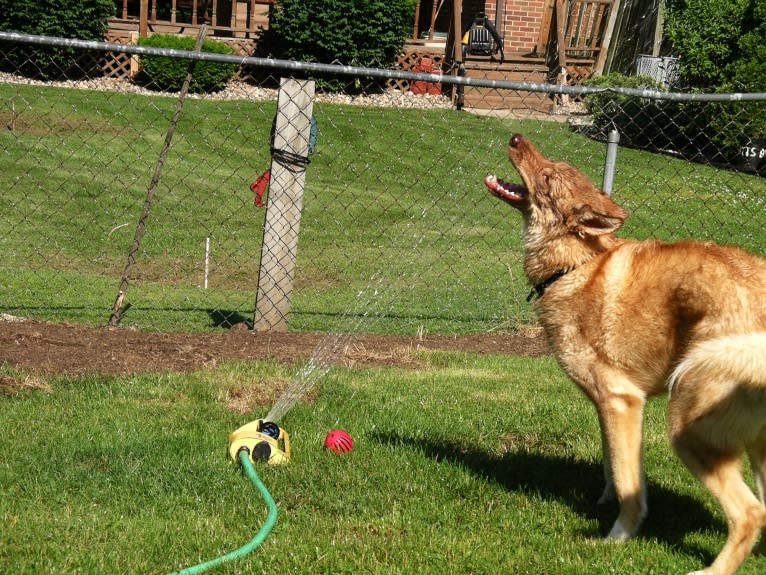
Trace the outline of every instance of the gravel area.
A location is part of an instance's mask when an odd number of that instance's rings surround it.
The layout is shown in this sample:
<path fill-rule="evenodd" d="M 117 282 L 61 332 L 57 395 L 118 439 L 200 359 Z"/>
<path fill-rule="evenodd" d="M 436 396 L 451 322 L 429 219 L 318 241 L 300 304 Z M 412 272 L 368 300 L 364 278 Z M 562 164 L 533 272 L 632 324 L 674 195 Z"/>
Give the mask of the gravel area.
<path fill-rule="evenodd" d="M 424 94 L 419 96 L 410 92 L 391 91 L 382 94 L 360 95 L 353 96 L 344 94 L 318 93 L 314 96 L 316 102 L 366 106 L 371 107 L 390 107 L 420 109 L 450 109 L 452 105 L 449 97 Z M 7 73 L 0 72 L 0 83 L 9 83 L 60 87 L 74 89 L 84 89 L 169 97 L 178 98 L 178 93 L 164 92 L 149 90 L 130 81 L 107 78 L 100 78 L 76 81 L 57 81 L 45 82 Z M 195 99 L 260 101 L 269 100 L 276 100 L 278 90 L 263 88 L 239 81 L 232 81 L 221 91 L 210 94 L 188 94 L 188 98 Z"/>

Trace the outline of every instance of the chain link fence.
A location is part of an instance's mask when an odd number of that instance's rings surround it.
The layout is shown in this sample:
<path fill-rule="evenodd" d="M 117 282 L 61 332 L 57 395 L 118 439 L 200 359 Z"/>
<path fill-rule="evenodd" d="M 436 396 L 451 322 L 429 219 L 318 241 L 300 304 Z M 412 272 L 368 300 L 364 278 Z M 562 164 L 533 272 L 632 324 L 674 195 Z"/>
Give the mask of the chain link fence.
<path fill-rule="evenodd" d="M 300 63 L 25 36 L 0 32 L 0 312 L 48 320 L 120 325 L 152 330 L 200 331 L 242 324 L 259 329 L 452 334 L 516 330 L 535 321 L 525 300 L 529 290 L 521 266 L 521 222 L 517 213 L 489 195 L 482 183 L 486 174 L 518 178 L 505 156 L 510 135 L 522 132 L 550 157 L 572 163 L 601 185 L 609 135 L 618 132 L 621 141 L 609 186 L 616 200 L 632 213 L 621 235 L 669 240 L 692 237 L 740 245 L 759 254 L 766 250 L 766 146 L 752 120 L 764 115 L 765 94 L 709 95 L 475 79 L 445 74 Z M 213 94 L 163 92 L 139 77 L 116 80 L 97 73 L 111 57 L 139 68 L 142 57 L 182 59 L 192 75 L 199 60 L 237 64 L 237 78 Z M 341 78 L 355 95 L 324 93 L 326 78 Z M 30 68 L 56 80 L 30 79 Z M 459 105 L 468 91 L 473 106 Z"/>

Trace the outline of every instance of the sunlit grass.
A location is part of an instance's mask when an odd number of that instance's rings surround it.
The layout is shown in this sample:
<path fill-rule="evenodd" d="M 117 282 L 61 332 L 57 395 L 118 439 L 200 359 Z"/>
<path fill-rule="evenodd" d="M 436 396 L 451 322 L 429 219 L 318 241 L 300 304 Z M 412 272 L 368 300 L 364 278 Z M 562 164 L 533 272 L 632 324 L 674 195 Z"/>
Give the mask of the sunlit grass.
<path fill-rule="evenodd" d="M 243 559 L 216 569 L 216 573 L 518 573 L 531 574 L 684 573 L 707 564 L 724 543 L 725 521 L 715 502 L 671 454 L 664 433 L 664 400 L 651 402 L 647 415 L 646 451 L 651 511 L 640 537 L 621 546 L 601 542 L 616 515 L 616 507 L 595 505 L 603 485 L 595 411 L 551 360 L 447 353 L 419 354 L 424 369 L 335 369 L 317 384 L 308 401 L 298 402 L 281 423 L 290 435 L 294 455 L 288 466 L 255 468 L 279 505 L 278 523 L 263 545 Z M 2 387 L 0 416 L 2 459 L 0 463 L 0 571 L 6 573 L 166 573 L 218 556 L 247 542 L 265 521 L 265 506 L 237 465 L 225 460 L 228 433 L 265 413 L 293 374 L 275 363 L 229 363 L 198 373 L 119 377 L 47 378 L 43 387 Z M 329 430 L 340 427 L 350 432 L 356 442 L 353 452 L 340 457 L 324 450 L 321 440 Z M 764 558 L 749 558 L 738 573 L 752 575 L 763 572 Z M 25 373 L 3 372 L 22 381 Z"/>
<path fill-rule="evenodd" d="M 521 221 L 516 212 L 487 193 L 481 179 L 490 172 L 509 179 L 517 177 L 505 154 L 510 134 L 525 133 L 546 155 L 573 163 L 598 183 L 602 177 L 605 146 L 571 130 L 566 124 L 536 120 L 513 121 L 446 110 L 372 108 L 317 102 L 313 109 L 318 125 L 317 147 L 307 170 L 290 321 L 290 329 L 378 331 L 415 334 L 419 329 L 455 333 L 517 328 L 534 321 L 524 300 L 528 289 L 521 266 Z M 0 131 L 0 251 L 0 305 L 6 313 L 103 324 L 112 305 L 175 101 L 171 98 L 0 84 L 0 97 L 14 100 L 18 116 L 15 130 Z M 253 315 L 265 211 L 254 206 L 249 184 L 270 165 L 268 142 L 275 102 L 189 100 L 186 104 L 167 158 L 132 275 L 124 324 L 151 329 L 210 329 L 209 311 L 221 310 L 247 319 Z M 665 155 L 621 148 L 618 157 L 613 196 L 631 212 L 622 235 L 669 239 L 696 237 L 740 245 L 758 252 L 766 245 L 763 200 L 766 195 L 764 179 L 692 163 Z M 203 290 L 205 240 L 210 237 L 209 290 Z M 0 122 L 11 112 L 0 108 Z"/>

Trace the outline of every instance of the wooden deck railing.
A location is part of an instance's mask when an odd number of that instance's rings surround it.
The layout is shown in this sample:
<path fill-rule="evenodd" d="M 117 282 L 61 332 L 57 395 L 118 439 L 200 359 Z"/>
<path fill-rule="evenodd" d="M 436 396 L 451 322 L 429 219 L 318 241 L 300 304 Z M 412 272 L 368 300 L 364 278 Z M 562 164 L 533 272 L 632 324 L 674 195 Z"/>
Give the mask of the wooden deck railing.
<path fill-rule="evenodd" d="M 137 27 L 140 35 L 146 35 L 150 32 L 174 33 L 191 32 L 205 23 L 213 35 L 226 35 L 242 37 L 252 37 L 260 29 L 268 26 L 268 13 L 274 0 L 116 0 L 116 16 L 113 20 L 112 27 L 128 29 Z"/>

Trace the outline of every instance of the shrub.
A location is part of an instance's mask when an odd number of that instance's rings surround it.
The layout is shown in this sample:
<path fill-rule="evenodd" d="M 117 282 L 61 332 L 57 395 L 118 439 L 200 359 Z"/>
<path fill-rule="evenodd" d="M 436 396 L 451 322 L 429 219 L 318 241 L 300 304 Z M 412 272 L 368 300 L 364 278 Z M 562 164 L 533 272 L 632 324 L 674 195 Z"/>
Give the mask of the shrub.
<path fill-rule="evenodd" d="M 586 102 L 594 120 L 593 135 L 602 136 L 613 127 L 620 131 L 624 144 L 649 149 L 671 149 L 690 159 L 720 164 L 739 165 L 744 164 L 741 150 L 745 146 L 763 145 L 766 138 L 766 103 L 749 103 L 731 102 L 713 103 L 654 101 L 626 97 L 607 92 L 586 98 Z M 717 92 L 766 92 L 766 0 L 667 0 L 667 18 L 665 31 L 680 59 L 680 76 L 686 87 L 694 91 Z M 628 77 L 612 74 L 589 81 L 589 85 L 659 88 L 650 78 Z"/>
<path fill-rule="evenodd" d="M 727 66 L 725 79 L 719 87 L 720 92 L 766 92 L 766 0 L 755 0 L 749 19 L 750 29 L 741 36 L 738 43 L 738 57 Z M 741 103 L 722 104 L 714 106 L 714 113 L 711 118 L 714 132 L 719 135 L 721 144 L 730 149 L 730 153 L 749 143 L 749 140 L 766 140 L 766 103 L 758 102 L 746 105 Z"/>
<path fill-rule="evenodd" d="M 589 136 L 604 140 L 611 129 L 616 129 L 620 134 L 620 144 L 643 149 L 672 152 L 696 161 L 723 163 L 732 162 L 731 149 L 720 144 L 720 135 L 715 133 L 710 117 L 710 104 L 641 98 L 607 91 L 586 97 L 586 105 L 593 118 L 593 126 L 589 128 Z M 605 87 L 644 89 L 655 91 L 665 91 L 662 85 L 649 76 L 625 76 L 621 74 L 611 74 L 589 79 L 585 85 Z"/>
<path fill-rule="evenodd" d="M 666 148 L 675 137 L 673 123 L 669 122 L 664 103 L 657 100 L 628 96 L 614 92 L 606 91 L 586 96 L 585 101 L 586 106 L 593 119 L 593 136 L 605 139 L 609 131 L 615 129 L 620 133 L 621 143 L 632 147 L 653 148 Z M 662 85 L 649 76 L 627 76 L 617 73 L 603 76 L 596 76 L 585 82 L 586 86 L 609 88 L 623 88 L 644 89 L 658 91 L 663 89 Z"/>
<path fill-rule="evenodd" d="M 76 2 L 41 2 L 37 0 L 0 0 L 0 29 L 8 31 L 40 35 L 102 41 L 108 26 L 108 19 L 114 12 L 114 0 L 80 0 Z M 79 51 L 72 48 L 29 45 L 25 44 L 16 47 L 9 55 L 4 68 L 33 78 L 46 79 L 77 78 L 98 72 L 92 53 Z"/>
<path fill-rule="evenodd" d="M 137 80 L 150 87 L 161 90 L 176 91 L 180 90 L 186 77 L 190 60 L 165 56 L 158 56 L 142 55 L 141 60 L 142 71 Z M 236 69 L 236 64 L 198 60 L 195 65 L 189 89 L 192 92 L 210 92 L 222 89 L 232 77 Z M 158 34 L 139 39 L 139 45 L 149 47 L 193 51 L 196 43 L 195 37 Z M 224 43 L 211 40 L 203 40 L 202 52 L 225 54 L 233 54 L 233 49 Z"/>
<path fill-rule="evenodd" d="M 743 27 L 748 25 L 748 15 L 753 0 L 667 0 L 666 9 L 665 33 L 680 56 L 681 65 L 679 73 L 688 86 L 699 89 L 708 89 L 720 86 L 726 77 L 726 68 L 738 55 L 738 41 L 743 32 Z"/>
<path fill-rule="evenodd" d="M 766 0 L 668 0 L 668 13 L 666 31 L 681 59 L 680 74 L 690 89 L 723 93 L 738 92 L 766 92 Z M 726 103 L 712 103 L 705 106 L 696 106 L 699 115 L 706 120 L 710 154 L 717 156 L 717 160 L 729 163 L 741 163 L 740 150 L 752 141 L 766 139 L 766 103 L 744 104 L 736 102 Z"/>
<path fill-rule="evenodd" d="M 260 55 L 298 61 L 328 63 L 338 62 L 347 65 L 386 67 L 394 62 L 411 30 L 411 24 L 415 6 L 415 0 L 367 0 L 363 2 L 356 0 L 279 0 L 271 17 L 269 29 L 262 34 L 258 44 Z M 341 89 L 343 81 L 330 82 L 320 79 L 320 88 Z"/>

